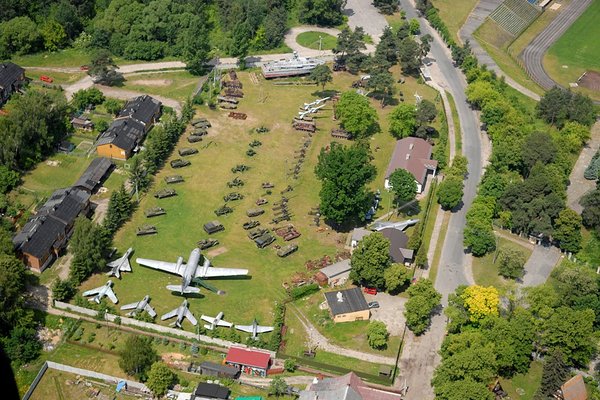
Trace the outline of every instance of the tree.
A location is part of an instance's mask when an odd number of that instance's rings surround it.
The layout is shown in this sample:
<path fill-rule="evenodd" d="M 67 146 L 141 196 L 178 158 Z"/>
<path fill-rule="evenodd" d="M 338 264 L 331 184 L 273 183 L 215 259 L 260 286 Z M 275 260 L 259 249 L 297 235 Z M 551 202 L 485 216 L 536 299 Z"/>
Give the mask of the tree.
<path fill-rule="evenodd" d="M 398 1 L 394 0 L 374 0 L 373 5 L 379 9 L 381 13 L 388 15 L 390 15 L 397 11 L 399 7 L 398 5 Z"/>
<path fill-rule="evenodd" d="M 595 119 L 596 111 L 592 101 L 589 97 L 559 87 L 555 87 L 545 93 L 536 107 L 536 111 L 538 116 L 547 122 L 560 128 L 562 128 L 567 121 L 574 121 L 587 126 L 591 126 Z"/>
<path fill-rule="evenodd" d="M 295 371 L 297 367 L 295 362 L 294 359 L 290 358 L 289 358 L 284 361 L 284 367 L 285 371 L 289 372 L 293 372 Z"/>
<path fill-rule="evenodd" d="M 390 125 L 389 128 L 390 132 L 395 138 L 400 139 L 413 135 L 417 126 L 415 106 L 405 103 L 398 106 L 390 113 L 389 118 Z"/>
<path fill-rule="evenodd" d="M 445 383 L 435 387 L 436 399 L 441 400 L 493 400 L 494 398 L 493 394 L 485 383 L 478 382 L 471 378 L 467 378 L 459 380 Z"/>
<path fill-rule="evenodd" d="M 132 158 L 129 171 L 129 179 L 135 191 L 136 198 L 139 202 L 139 192 L 143 191 L 147 188 L 150 183 L 150 179 L 147 171 L 141 160 L 140 155 Z"/>
<path fill-rule="evenodd" d="M 594 310 L 589 309 L 577 310 L 567 307 L 558 307 L 551 316 L 551 317 L 543 321 L 542 332 L 540 344 L 543 348 L 550 349 L 561 349 L 567 364 L 579 367 L 583 367 L 587 365 L 595 351 L 595 342 L 593 337 L 594 333 L 593 325 L 595 318 Z"/>
<path fill-rule="evenodd" d="M 209 59 L 210 47 L 209 30 L 207 25 L 204 21 L 208 18 L 204 6 L 199 6 L 200 11 L 198 16 L 192 21 L 187 30 L 182 33 L 182 57 L 186 63 L 186 67 L 192 74 L 199 75 L 205 71 L 207 63 Z"/>
<path fill-rule="evenodd" d="M 580 250 L 582 237 L 581 238 L 582 217 L 576 212 L 570 208 L 566 208 L 560 212 L 558 217 L 555 222 L 554 238 L 559 242 L 559 246 L 562 250 L 573 253 L 576 253 Z"/>
<path fill-rule="evenodd" d="M 354 282 L 363 286 L 370 286 L 380 288 L 385 287 L 385 279 L 384 274 L 387 268 L 391 265 L 390 246 L 389 240 L 379 233 L 372 233 L 361 240 L 352 254 L 351 263 L 351 270 L 350 277 Z"/>
<path fill-rule="evenodd" d="M 391 73 L 385 69 L 386 70 L 376 71 L 372 73 L 370 78 L 367 82 L 366 87 L 370 89 L 379 94 L 381 98 L 381 102 L 380 104 L 382 108 L 385 106 L 386 100 L 391 97 L 394 92 L 395 88 L 394 83 L 394 79 Z"/>
<path fill-rule="evenodd" d="M 370 347 L 374 349 L 384 349 L 387 347 L 387 343 L 389 335 L 386 326 L 383 322 L 379 321 L 372 321 L 368 324 L 367 331 L 367 340 Z"/>
<path fill-rule="evenodd" d="M 550 135 L 543 132 L 534 132 L 527 137 L 522 148 L 522 159 L 526 169 L 526 174 L 528 174 L 535 164 L 539 162 L 546 164 L 553 162 L 557 154 L 557 149 Z"/>
<path fill-rule="evenodd" d="M 337 103 L 335 110 L 335 115 L 340 121 L 343 127 L 356 138 L 365 138 L 376 132 L 379 129 L 377 121 L 378 117 L 376 112 L 369 102 L 367 98 L 355 92 L 344 92 Z"/>
<path fill-rule="evenodd" d="M 580 201 L 580 204 L 584 207 L 582 213 L 582 221 L 585 226 L 591 228 L 596 228 L 596 231 L 600 233 L 600 187 L 597 187 L 596 189 L 585 195 L 584 195 Z"/>
<path fill-rule="evenodd" d="M 438 203 L 446 210 L 451 210 L 458 206 L 462 200 L 463 194 L 464 183 L 462 178 L 455 176 L 448 176 L 439 186 L 437 192 Z"/>
<path fill-rule="evenodd" d="M 498 316 L 499 312 L 499 297 L 498 290 L 492 286 L 486 287 L 475 285 L 466 288 L 461 295 L 461 297 L 469 314 L 471 322 L 477 323 L 489 316 Z"/>
<path fill-rule="evenodd" d="M 398 292 L 401 288 L 409 283 L 411 278 L 411 271 L 402 264 L 393 264 L 384 271 L 385 286 L 387 291 L 393 294 Z"/>
<path fill-rule="evenodd" d="M 394 64 L 398 61 L 397 53 L 398 49 L 397 50 L 398 41 L 392 30 L 389 25 L 384 28 L 384 30 L 376 47 L 375 56 L 381 57 L 389 63 Z"/>
<path fill-rule="evenodd" d="M 282 41 L 287 30 L 287 19 L 288 15 L 286 8 L 283 6 L 275 7 L 268 12 L 265 18 L 264 26 L 265 34 L 265 48 L 269 49 L 277 47 Z"/>
<path fill-rule="evenodd" d="M 41 48 L 42 40 L 37 28 L 36 23 L 28 17 L 24 16 L 14 18 L 0 24 L 0 58 L 8 58 L 13 54 L 21 55 L 35 52 Z"/>
<path fill-rule="evenodd" d="M 75 284 L 79 284 L 89 277 L 93 273 L 106 264 L 105 252 L 108 247 L 106 235 L 102 227 L 81 215 L 75 221 L 73 234 L 70 243 L 70 247 L 73 257 L 70 274 L 70 280 Z"/>
<path fill-rule="evenodd" d="M 4 194 L 8 192 L 13 188 L 17 186 L 20 180 L 19 172 L 10 169 L 3 165 L 0 165 L 0 194 Z"/>
<path fill-rule="evenodd" d="M 95 106 L 101 104 L 106 100 L 102 92 L 96 88 L 93 87 L 88 89 L 82 89 L 74 93 L 72 100 L 73 107 L 79 110 L 83 110 L 90 106 Z"/>
<path fill-rule="evenodd" d="M 507 278 L 515 279 L 519 278 L 523 275 L 525 262 L 526 262 L 526 256 L 523 251 L 509 247 L 501 247 L 498 251 L 497 261 L 499 266 L 499 274 Z"/>
<path fill-rule="evenodd" d="M 5 336 L 13 328 L 15 320 L 18 315 L 18 310 L 21 309 L 23 298 L 22 296 L 25 292 L 25 282 L 26 276 L 25 269 L 20 261 L 13 256 L 5 255 L 0 255 L 0 293 L 3 293 L 0 297 L 0 336 Z"/>
<path fill-rule="evenodd" d="M 123 183 L 116 192 L 115 190 L 111 195 L 105 220 L 104 221 L 104 226 L 109 232 L 114 233 L 121 227 L 123 223 L 129 219 L 133 210 L 133 205 L 131 201 L 131 198 L 125 189 Z"/>
<path fill-rule="evenodd" d="M 398 168 L 389 176 L 388 180 L 397 201 L 401 203 L 406 203 L 411 201 L 415 199 L 417 190 L 417 184 L 414 177 L 411 173 L 404 169 Z"/>
<path fill-rule="evenodd" d="M 287 384 L 284 379 L 280 376 L 275 376 L 271 381 L 268 391 L 269 395 L 273 395 L 277 398 L 278 398 L 283 395 L 287 392 Z"/>
<path fill-rule="evenodd" d="M 323 183 L 319 194 L 321 214 L 327 219 L 337 224 L 341 224 L 349 221 L 362 219 L 371 202 L 371 196 L 367 191 L 365 185 L 373 179 L 376 172 L 375 167 L 371 165 L 370 154 L 367 147 L 357 144 L 347 147 L 332 142 L 329 152 L 322 148 L 315 171 L 317 178 Z"/>
<path fill-rule="evenodd" d="M 420 45 L 411 37 L 407 37 L 399 42 L 398 49 L 399 59 L 403 74 L 408 75 L 415 76 L 419 73 L 419 69 L 421 65 L 421 53 L 422 53 Z"/>
<path fill-rule="evenodd" d="M 40 28 L 40 33 L 43 39 L 44 44 L 44 48 L 49 51 L 55 51 L 65 46 L 67 40 L 67 36 L 61 24 L 54 20 L 50 19 L 43 23 Z"/>
<path fill-rule="evenodd" d="M 331 69 L 325 64 L 321 64 L 314 68 L 310 73 L 309 78 L 316 82 L 317 84 L 321 85 L 323 91 L 326 84 L 332 82 L 333 78 Z"/>
<path fill-rule="evenodd" d="M 107 98 L 104 102 L 104 106 L 108 112 L 114 116 L 118 115 L 119 113 L 122 109 L 124 105 L 123 102 L 116 99 L 111 98 Z"/>
<path fill-rule="evenodd" d="M 156 397 L 161 397 L 167 393 L 168 389 L 174 385 L 177 380 L 177 375 L 165 364 L 161 362 L 155 362 L 151 367 L 148 373 L 148 379 L 145 384 L 152 392 Z"/>
<path fill-rule="evenodd" d="M 53 282 L 52 289 L 52 299 L 60 301 L 67 301 L 71 299 L 76 293 L 77 289 L 70 280 L 62 280 L 58 278 Z"/>
<path fill-rule="evenodd" d="M 88 74 L 95 83 L 102 83 L 110 86 L 122 82 L 123 78 L 121 74 L 116 71 L 116 66 L 109 51 L 105 49 L 99 49 L 92 54 L 90 66 Z"/>
<path fill-rule="evenodd" d="M 141 381 L 145 381 L 148 376 L 147 374 L 152 365 L 159 359 L 158 355 L 152 346 L 150 338 L 144 336 L 136 335 L 127 337 L 123 350 L 120 353 L 119 365 L 123 371 L 129 375 L 134 376 Z"/>
<path fill-rule="evenodd" d="M 478 257 L 480 257 L 496 249 L 496 238 L 492 228 L 491 224 L 486 221 L 480 221 L 474 220 L 472 221 L 468 221 L 464 231 L 464 245 L 471 250 L 472 254 Z"/>
<path fill-rule="evenodd" d="M 428 329 L 433 311 L 440 305 L 441 295 L 435 289 L 432 282 L 427 279 L 421 279 L 408 289 L 409 299 L 406 304 L 404 314 L 406 318 L 406 326 L 416 335 L 421 335 Z"/>
<path fill-rule="evenodd" d="M 420 25 L 419 21 L 415 18 L 411 18 L 409 21 L 409 29 L 411 34 L 413 35 L 417 35 L 420 31 Z"/>
<path fill-rule="evenodd" d="M 426 99 L 423 99 L 418 103 L 415 116 L 418 124 L 423 125 L 427 123 L 431 123 L 436 117 L 438 112 L 436 108 L 434 103 Z"/>
<path fill-rule="evenodd" d="M 535 400 L 543 400 L 552 399 L 557 390 L 565 383 L 569 376 L 569 367 L 565 364 L 562 352 L 558 349 L 556 349 L 546 356 L 544 360 L 541 384 L 534 397 Z"/>
<path fill-rule="evenodd" d="M 343 22 L 343 16 L 342 11 L 345 4 L 345 0 L 301 0 L 299 3 L 299 7 L 298 14 L 300 18 L 300 22 L 314 25 L 325 26 L 336 26 Z"/>

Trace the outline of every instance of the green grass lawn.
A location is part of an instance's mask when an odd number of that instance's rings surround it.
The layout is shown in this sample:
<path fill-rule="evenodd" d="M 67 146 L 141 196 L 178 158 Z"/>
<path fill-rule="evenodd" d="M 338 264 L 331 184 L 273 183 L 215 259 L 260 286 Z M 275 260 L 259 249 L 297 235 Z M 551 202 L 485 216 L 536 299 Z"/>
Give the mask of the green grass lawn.
<path fill-rule="evenodd" d="M 575 22 L 550 48 L 544 58 L 544 66 L 550 75 L 561 84 L 565 86 L 572 82 L 576 82 L 583 73 L 589 70 L 600 72 L 600 41 L 596 39 L 600 36 L 600 25 L 598 21 L 600 17 L 600 1 L 595 0 Z M 600 99 L 600 94 L 584 88 L 577 88 L 584 93 L 588 94 L 597 99 Z"/>
<path fill-rule="evenodd" d="M 26 76 L 31 79 L 35 81 L 40 81 L 41 75 L 48 76 L 53 79 L 53 84 L 68 84 L 73 83 L 81 79 L 85 76 L 85 72 L 75 72 L 71 73 L 65 72 L 49 71 L 41 69 L 35 69 L 26 71 Z"/>
<path fill-rule="evenodd" d="M 536 390 L 540 386 L 543 367 L 542 363 L 538 361 L 535 361 L 531 363 L 529 371 L 525 374 L 518 374 L 510 379 L 501 378 L 500 382 L 503 388 L 509 395 L 512 400 L 532 400 Z"/>
<path fill-rule="evenodd" d="M 497 251 L 481 257 L 473 257 L 473 264 L 472 266 L 475 283 L 482 286 L 493 286 L 501 290 L 509 280 L 505 279 L 498 274 L 498 262 L 494 263 L 494 260 L 497 254 L 498 249 L 506 248 L 510 248 L 522 251 L 526 256 L 526 260 L 530 257 L 532 250 L 502 237 L 497 237 Z"/>
<path fill-rule="evenodd" d="M 199 81 L 199 77 L 193 75 L 186 71 L 167 71 L 160 73 L 136 74 L 131 74 L 125 75 L 125 81 L 123 85 L 124 89 L 136 91 L 150 94 L 159 95 L 177 100 L 182 102 L 192 95 Z"/>
<path fill-rule="evenodd" d="M 447 0 L 434 0 L 433 4 L 438 10 L 440 16 L 447 26 L 453 39 L 458 43 L 461 43 L 458 39 L 458 32 L 467 19 L 472 9 L 476 6 L 477 0 L 463 0 L 459 1 Z"/>
<path fill-rule="evenodd" d="M 304 32 L 299 34 L 296 38 L 297 43 L 304 47 L 312 49 L 320 50 L 331 50 L 336 46 L 337 42 L 337 38 L 333 36 L 323 32 L 310 31 L 308 32 Z M 321 39 L 321 48 L 319 48 L 319 43 Z"/>

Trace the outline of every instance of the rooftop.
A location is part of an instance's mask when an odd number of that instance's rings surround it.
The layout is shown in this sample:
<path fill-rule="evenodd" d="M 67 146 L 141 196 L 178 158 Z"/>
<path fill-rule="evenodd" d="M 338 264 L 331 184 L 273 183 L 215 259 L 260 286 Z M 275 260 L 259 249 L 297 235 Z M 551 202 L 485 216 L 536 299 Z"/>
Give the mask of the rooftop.
<path fill-rule="evenodd" d="M 392 228 L 386 228 L 379 231 L 379 232 L 390 241 L 390 254 L 394 263 L 403 263 L 406 258 L 412 258 L 412 250 L 408 249 L 407 250 L 407 246 L 409 238 L 405 233 L 398 229 Z"/>
<path fill-rule="evenodd" d="M 346 259 L 333 264 L 328 266 L 321 269 L 320 270 L 326 277 L 330 279 L 336 276 L 346 272 L 350 271 L 351 267 L 350 263 L 350 259 Z"/>
<path fill-rule="evenodd" d="M 200 364 L 200 368 L 204 370 L 208 370 L 216 372 L 223 374 L 234 376 L 238 374 L 239 372 L 236 368 L 207 361 L 205 361 Z"/>
<path fill-rule="evenodd" d="M 566 382 L 561 388 L 564 400 L 588 400 L 587 392 L 584 381 L 582 375 L 578 374 Z"/>
<path fill-rule="evenodd" d="M 438 164 L 437 160 L 432 160 L 432 145 L 422 138 L 408 137 L 397 141 L 394 151 L 387 168 L 386 174 L 386 178 L 390 176 L 396 169 L 404 169 L 411 173 L 420 184 L 424 184 L 428 169 L 435 170 Z"/>
<path fill-rule="evenodd" d="M 10 88 L 15 81 L 19 80 L 22 75 L 24 74 L 25 70 L 19 66 L 15 64 L 10 62 L 0 63 L 0 89 Z"/>
<path fill-rule="evenodd" d="M 402 396 L 399 394 L 376 389 L 366 386 L 362 380 L 355 373 L 351 372 L 339 377 L 327 378 L 313 382 L 308 388 L 300 393 L 299 400 L 397 400 L 401 400 Z"/>
<path fill-rule="evenodd" d="M 350 240 L 358 242 L 364 238 L 372 233 L 370 230 L 363 228 L 355 228 L 352 232 L 352 239 Z"/>
<path fill-rule="evenodd" d="M 238 364 L 254 367 L 265 369 L 267 369 L 269 365 L 271 357 L 270 353 L 268 352 L 237 347 L 231 347 L 228 352 L 225 361 L 229 363 Z"/>
<path fill-rule="evenodd" d="M 74 186 L 83 188 L 91 192 L 99 185 L 106 174 L 110 169 L 114 165 L 109 159 L 102 157 L 93 160 L 77 181 Z"/>
<path fill-rule="evenodd" d="M 143 95 L 132 99 L 127 102 L 117 117 L 122 118 L 130 117 L 146 125 L 152 122 L 153 116 L 159 112 L 162 103 L 148 95 Z"/>
<path fill-rule="evenodd" d="M 326 292 L 325 295 L 327 302 L 331 311 L 334 316 L 344 314 L 367 310 L 369 309 L 363 294 L 359 287 L 336 291 Z"/>
<path fill-rule="evenodd" d="M 194 396 L 199 396 L 204 398 L 215 399 L 228 399 L 230 391 L 228 388 L 217 384 L 205 383 L 199 383 L 197 387 L 194 392 Z"/>
<path fill-rule="evenodd" d="M 141 142 L 145 135 L 145 128 L 143 124 L 131 118 L 126 118 L 113 121 L 108 129 L 104 132 L 101 135 L 97 142 L 97 146 L 108 144 L 111 144 L 128 152 L 133 151 L 140 141 Z"/>

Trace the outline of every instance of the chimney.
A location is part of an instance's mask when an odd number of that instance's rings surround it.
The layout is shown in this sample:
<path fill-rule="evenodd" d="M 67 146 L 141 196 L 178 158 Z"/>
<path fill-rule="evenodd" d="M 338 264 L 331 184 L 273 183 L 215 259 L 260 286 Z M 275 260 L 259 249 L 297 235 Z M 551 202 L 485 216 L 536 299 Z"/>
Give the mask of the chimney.
<path fill-rule="evenodd" d="M 337 299 L 338 302 L 342 302 L 344 301 L 343 296 L 344 295 L 340 292 L 339 291 L 336 295 Z"/>
<path fill-rule="evenodd" d="M 410 143 L 409 148 L 411 151 L 414 147 L 414 143 Z"/>

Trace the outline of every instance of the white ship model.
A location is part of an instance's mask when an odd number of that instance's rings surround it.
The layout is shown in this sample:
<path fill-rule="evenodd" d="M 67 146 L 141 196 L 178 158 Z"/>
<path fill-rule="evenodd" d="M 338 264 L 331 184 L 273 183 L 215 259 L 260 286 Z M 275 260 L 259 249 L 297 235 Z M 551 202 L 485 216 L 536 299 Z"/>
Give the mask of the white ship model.
<path fill-rule="evenodd" d="M 313 58 L 300 57 L 295 50 L 291 59 L 275 61 L 263 65 L 262 70 L 263 76 L 268 79 L 270 78 L 285 77 L 303 75 L 310 73 L 313 69 L 319 65 L 324 64 L 324 61 Z"/>

